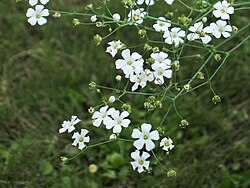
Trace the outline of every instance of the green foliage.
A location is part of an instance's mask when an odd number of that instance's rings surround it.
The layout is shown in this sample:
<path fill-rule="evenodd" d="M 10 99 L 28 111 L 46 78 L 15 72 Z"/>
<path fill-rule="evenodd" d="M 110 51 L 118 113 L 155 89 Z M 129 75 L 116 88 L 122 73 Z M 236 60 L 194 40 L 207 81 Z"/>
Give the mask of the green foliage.
<path fill-rule="evenodd" d="M 27 7 L 25 3 L 16 3 L 12 1 L 0 1 L 1 16 L 0 31 L 0 62 L 1 66 L 0 95 L 0 187 L 51 187 L 55 188 L 84 187 L 195 187 L 246 188 L 250 186 L 250 172 L 249 149 L 250 145 L 249 112 L 249 80 L 250 70 L 248 62 L 250 55 L 250 44 L 249 40 L 238 50 L 233 53 L 213 81 L 213 87 L 220 96 L 222 101 L 215 106 L 212 102 L 213 94 L 208 87 L 203 87 L 180 98 L 176 103 L 178 110 L 189 122 L 189 126 L 185 129 L 179 128 L 180 120 L 174 111 L 170 111 L 167 121 L 165 132 L 175 139 L 175 149 L 167 156 L 160 150 L 156 152 L 166 166 L 177 171 L 177 177 L 167 178 L 167 172 L 155 165 L 149 174 L 139 174 L 131 170 L 129 153 L 132 149 L 131 143 L 116 142 L 96 148 L 86 150 L 73 160 L 61 165 L 60 156 L 72 157 L 80 151 L 70 146 L 71 138 L 58 133 L 61 122 L 72 114 L 77 114 L 83 121 L 84 126 L 91 126 L 90 116 L 87 109 L 101 100 L 96 93 L 89 91 L 87 84 L 91 81 L 102 82 L 99 84 L 112 86 L 116 85 L 113 60 L 104 52 L 104 48 L 102 44 L 96 47 L 91 41 L 95 33 L 101 32 L 95 28 L 82 26 L 72 27 L 72 17 L 64 17 L 60 19 L 50 18 L 49 23 L 43 27 L 30 27 L 26 21 L 25 12 Z M 138 117 L 143 118 L 150 116 L 152 124 L 160 124 L 165 112 L 161 109 L 147 112 L 142 108 L 146 99 L 139 97 L 127 97 L 131 102 L 133 115 L 134 127 L 139 126 Z M 82 10 L 84 2 L 76 1 L 63 1 L 55 0 L 50 4 L 57 9 Z M 250 16 L 247 11 L 237 12 L 233 21 L 240 28 L 247 24 Z M 190 70 L 180 73 L 188 77 L 199 64 L 199 60 L 192 60 L 186 62 L 181 69 Z M 95 142 L 107 140 L 109 136 L 102 130 L 93 129 L 90 136 L 95 137 Z M 137 36 L 131 35 L 125 30 L 118 33 L 117 37 L 126 35 L 127 42 L 133 44 Z M 99 167 L 96 173 L 90 173 L 87 167 L 91 164 L 95 164 Z M 234 41 L 242 41 L 247 35 L 240 35 Z M 229 48 L 234 46 L 236 42 L 232 41 L 226 45 Z M 135 110 L 133 106 L 139 104 L 140 108 Z M 110 94 L 104 92 L 104 97 L 108 98 Z M 167 108 L 168 104 L 164 103 L 163 108 Z M 213 70 L 213 63 L 209 69 Z M 172 11 L 177 11 L 175 6 Z M 215 61 L 214 65 L 220 63 Z"/>

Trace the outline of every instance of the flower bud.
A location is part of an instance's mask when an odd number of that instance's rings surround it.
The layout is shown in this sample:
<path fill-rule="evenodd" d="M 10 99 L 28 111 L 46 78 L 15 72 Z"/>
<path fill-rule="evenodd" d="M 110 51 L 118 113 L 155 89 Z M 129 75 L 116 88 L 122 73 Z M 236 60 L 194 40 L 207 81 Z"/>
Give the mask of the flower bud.
<path fill-rule="evenodd" d="M 153 47 L 152 51 L 155 53 L 159 52 L 159 50 L 160 52 L 159 47 Z"/>
<path fill-rule="evenodd" d="M 114 21 L 116 21 L 116 22 L 120 21 L 121 17 L 120 14 L 116 13 L 114 15 L 113 13 L 113 17 L 112 15 Z"/>
<path fill-rule="evenodd" d="M 74 18 L 72 22 L 73 25 L 76 26 L 80 24 L 80 23 L 79 19 Z"/>
<path fill-rule="evenodd" d="M 221 99 L 219 95 L 214 95 L 213 99 L 212 97 L 212 101 L 215 105 L 216 104 L 221 102 Z"/>
<path fill-rule="evenodd" d="M 109 102 L 112 103 L 114 103 L 116 99 L 114 96 L 110 96 L 109 98 Z"/>
<path fill-rule="evenodd" d="M 58 12 L 55 12 L 53 15 L 54 18 L 60 18 L 61 16 L 62 15 Z"/>
<path fill-rule="evenodd" d="M 222 59 L 220 54 L 215 54 L 214 58 L 215 58 L 216 61 L 220 61 Z"/>
<path fill-rule="evenodd" d="M 96 22 L 96 27 L 103 27 L 105 25 L 101 22 L 100 21 Z"/>
<path fill-rule="evenodd" d="M 102 42 L 102 37 L 100 35 L 96 34 L 93 38 L 93 41 L 97 46 L 101 44 L 100 43 Z"/>
<path fill-rule="evenodd" d="M 116 140 L 117 138 L 116 134 L 111 134 L 109 138 L 109 140 Z"/>
<path fill-rule="evenodd" d="M 192 88 L 190 84 L 186 84 L 185 83 L 184 88 L 187 92 L 189 92 L 191 88 Z"/>
<path fill-rule="evenodd" d="M 91 21 L 92 22 L 96 22 L 97 21 L 97 17 L 98 16 L 94 15 L 93 16 L 92 15 L 90 19 Z"/>
<path fill-rule="evenodd" d="M 197 78 L 201 80 L 205 79 L 205 74 L 201 72 L 198 72 L 197 77 Z"/>
<path fill-rule="evenodd" d="M 174 170 L 168 170 L 167 175 L 167 177 L 173 177 L 177 175 L 176 171 Z"/>
<path fill-rule="evenodd" d="M 90 82 L 89 85 L 89 89 L 91 90 L 96 89 L 96 83 L 94 82 Z"/>
<path fill-rule="evenodd" d="M 98 169 L 97 165 L 93 164 L 89 165 L 89 172 L 92 173 L 96 173 Z"/>
<path fill-rule="evenodd" d="M 87 5 L 86 5 L 85 9 L 88 10 L 92 10 L 93 8 L 93 4 L 89 4 Z"/>
<path fill-rule="evenodd" d="M 181 120 L 181 121 L 179 125 L 181 128 L 187 128 L 185 127 L 189 126 L 189 122 L 185 119 Z"/>
<path fill-rule="evenodd" d="M 145 38 L 146 34 L 146 30 L 141 29 L 141 30 L 138 31 L 138 36 L 139 34 L 140 38 Z"/>
<path fill-rule="evenodd" d="M 131 105 L 130 105 L 126 103 L 122 105 L 122 109 L 123 111 L 127 111 L 127 112 L 131 113 L 132 110 Z"/>
<path fill-rule="evenodd" d="M 176 71 L 178 71 L 180 67 L 180 62 L 176 60 L 177 61 L 173 61 L 171 65 L 171 68 Z"/>
<path fill-rule="evenodd" d="M 162 102 L 160 101 L 156 101 L 154 104 L 156 108 L 162 108 Z"/>
<path fill-rule="evenodd" d="M 148 45 L 150 44 L 145 44 L 144 46 L 144 50 L 147 51 L 148 51 L 152 50 L 152 46 Z"/>
<path fill-rule="evenodd" d="M 68 162 L 68 158 L 64 156 L 62 156 L 60 158 L 61 160 L 61 164 L 64 164 Z"/>
<path fill-rule="evenodd" d="M 155 102 L 155 96 L 149 96 L 148 99 L 149 102 L 151 103 Z"/>
<path fill-rule="evenodd" d="M 232 26 L 232 30 L 235 32 L 239 31 L 238 30 L 238 28 L 236 26 Z"/>
<path fill-rule="evenodd" d="M 206 23 L 208 19 L 206 18 L 208 17 L 203 17 L 202 20 L 203 23 Z"/>
<path fill-rule="evenodd" d="M 115 78 L 117 82 L 120 82 L 122 78 L 120 75 L 117 75 Z"/>

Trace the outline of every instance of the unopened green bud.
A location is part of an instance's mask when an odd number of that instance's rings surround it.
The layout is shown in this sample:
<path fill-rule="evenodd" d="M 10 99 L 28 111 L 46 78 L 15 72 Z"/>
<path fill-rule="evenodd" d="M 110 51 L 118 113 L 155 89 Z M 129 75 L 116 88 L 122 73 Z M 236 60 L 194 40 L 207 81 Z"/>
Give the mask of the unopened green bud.
<path fill-rule="evenodd" d="M 175 177 L 177 174 L 175 170 L 168 170 L 167 175 L 167 177 Z"/>
<path fill-rule="evenodd" d="M 213 99 L 212 97 L 212 101 L 215 105 L 216 104 L 221 102 L 221 99 L 219 95 L 214 95 Z"/>
<path fill-rule="evenodd" d="M 98 46 L 102 41 L 102 37 L 100 35 L 96 34 L 93 39 L 93 42 Z"/>
<path fill-rule="evenodd" d="M 88 10 L 92 10 L 93 8 L 93 4 L 89 4 L 87 5 L 86 5 L 85 9 Z"/>
<path fill-rule="evenodd" d="M 89 85 L 89 89 L 91 90 L 96 89 L 96 83 L 94 82 L 90 82 Z"/>
<path fill-rule="evenodd" d="M 123 111 L 127 111 L 127 112 L 131 113 L 132 110 L 131 105 L 125 103 L 125 104 L 122 105 L 122 109 Z"/>
<path fill-rule="evenodd" d="M 148 100 L 150 103 L 154 103 L 155 101 L 155 96 L 150 96 L 149 95 Z"/>
<path fill-rule="evenodd" d="M 149 64 L 153 64 L 155 60 L 154 59 L 150 57 L 151 58 L 146 59 L 146 63 Z"/>
<path fill-rule="evenodd" d="M 165 131 L 161 128 L 163 127 L 157 127 L 157 131 L 158 131 L 160 135 L 164 135 L 165 133 Z"/>
<path fill-rule="evenodd" d="M 192 18 L 190 18 L 186 17 L 183 13 L 180 17 L 178 17 L 179 24 L 180 23 L 184 25 L 188 25 L 192 22 Z"/>
<path fill-rule="evenodd" d="M 162 102 L 160 101 L 156 101 L 154 104 L 156 108 L 162 108 Z"/>
<path fill-rule="evenodd" d="M 169 13 L 165 14 L 165 17 L 170 18 L 172 18 L 174 14 L 173 12 L 167 12 Z"/>
<path fill-rule="evenodd" d="M 205 74 L 201 72 L 198 72 L 197 77 L 197 78 L 201 80 L 205 79 Z"/>
<path fill-rule="evenodd" d="M 90 173 L 94 173 L 97 172 L 98 168 L 97 165 L 93 164 L 92 164 L 90 165 L 89 166 L 89 171 Z"/>
<path fill-rule="evenodd" d="M 96 89 L 97 94 L 98 93 L 101 93 L 101 90 L 100 89 Z"/>
<path fill-rule="evenodd" d="M 142 29 L 138 31 L 138 35 L 142 38 L 145 38 L 147 32 L 145 32 L 147 31 Z"/>
<path fill-rule="evenodd" d="M 80 24 L 80 23 L 79 19 L 74 18 L 72 22 L 73 25 L 76 26 Z"/>
<path fill-rule="evenodd" d="M 150 44 L 145 44 L 144 46 L 144 50 L 147 51 L 148 51 L 152 50 L 152 46 L 148 45 Z"/>
<path fill-rule="evenodd" d="M 60 158 L 61 160 L 61 164 L 64 164 L 68 162 L 68 158 L 64 156 L 62 156 Z"/>
<path fill-rule="evenodd" d="M 180 67 L 180 62 L 176 60 L 177 61 L 173 61 L 171 65 L 171 68 L 176 71 L 178 71 Z"/>
<path fill-rule="evenodd" d="M 144 108 L 149 111 L 151 111 L 155 109 L 155 106 L 153 105 L 149 102 L 144 102 Z"/>
<path fill-rule="evenodd" d="M 216 61 L 220 61 L 222 59 L 220 54 L 215 54 L 214 58 L 215 58 Z"/>
<path fill-rule="evenodd" d="M 179 125 L 181 128 L 187 128 L 185 127 L 189 126 L 189 122 L 185 119 L 182 119 Z"/>

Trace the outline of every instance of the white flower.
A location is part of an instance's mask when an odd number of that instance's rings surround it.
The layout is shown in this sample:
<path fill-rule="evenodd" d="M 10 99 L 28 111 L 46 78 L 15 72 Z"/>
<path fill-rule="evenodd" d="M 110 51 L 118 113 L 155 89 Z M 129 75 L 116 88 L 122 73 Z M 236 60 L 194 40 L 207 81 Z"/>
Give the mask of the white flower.
<path fill-rule="evenodd" d="M 90 19 L 91 21 L 92 22 L 96 22 L 97 21 L 97 17 L 98 16 L 94 15 L 93 16 L 92 15 Z"/>
<path fill-rule="evenodd" d="M 116 65 L 116 69 L 122 69 L 124 73 L 126 78 L 128 78 L 135 73 L 138 74 L 143 71 L 143 64 L 144 60 L 143 60 L 141 55 L 136 52 L 133 52 L 131 55 L 129 49 L 127 49 L 122 51 L 122 57 L 125 59 L 120 59 L 116 60 L 115 65 Z"/>
<path fill-rule="evenodd" d="M 132 10 L 129 12 L 128 17 L 130 19 L 127 19 L 131 22 L 133 22 L 137 25 L 138 24 L 142 24 L 143 22 L 144 17 L 146 14 L 146 12 L 142 12 L 145 10 L 143 8 L 139 8 L 141 9 Z"/>
<path fill-rule="evenodd" d="M 81 151 L 86 145 L 85 143 L 88 143 L 90 141 L 90 137 L 85 135 L 89 132 L 89 131 L 85 129 L 81 129 L 81 133 L 80 134 L 77 132 L 76 131 L 72 137 L 74 139 L 75 139 L 73 143 L 71 144 L 74 146 L 76 146 L 78 143 L 78 147 Z"/>
<path fill-rule="evenodd" d="M 37 5 L 36 4 L 35 9 L 29 8 L 27 11 L 26 16 L 29 18 L 28 21 L 32 26 L 36 25 L 37 22 L 39 25 L 43 25 L 48 22 L 47 21 L 44 17 L 49 16 L 49 12 L 48 9 L 44 9 L 44 6 L 42 5 Z"/>
<path fill-rule="evenodd" d="M 99 127 L 103 121 L 104 126 L 105 125 L 107 125 L 107 121 L 108 122 L 112 119 L 108 116 L 110 115 L 116 110 L 113 108 L 108 109 L 109 107 L 110 106 L 105 106 L 99 109 L 101 110 L 99 111 L 94 112 L 94 113 L 92 117 L 93 121 L 93 125 L 97 127 Z"/>
<path fill-rule="evenodd" d="M 117 41 L 112 41 L 107 44 L 111 45 L 107 47 L 106 52 L 110 53 L 113 58 L 117 53 L 119 48 L 120 50 L 123 46 L 123 43 L 119 40 Z"/>
<path fill-rule="evenodd" d="M 120 111 L 118 110 L 114 111 L 111 115 L 112 118 L 114 118 L 108 121 L 110 122 L 107 122 L 106 127 L 108 129 L 114 128 L 113 129 L 113 133 L 120 133 L 122 129 L 122 127 L 123 127 L 127 128 L 129 125 L 131 121 L 128 119 L 124 119 L 129 116 L 129 113 L 127 111 L 123 111 L 120 115 Z"/>
<path fill-rule="evenodd" d="M 171 25 L 170 21 L 167 20 L 163 17 L 159 17 L 156 24 L 153 25 L 153 27 L 157 32 L 164 31 L 168 30 L 168 29 Z"/>
<path fill-rule="evenodd" d="M 149 6 L 154 4 L 154 0 L 137 0 L 137 4 L 140 5 L 141 5 L 145 2 L 146 5 L 150 5 Z"/>
<path fill-rule="evenodd" d="M 160 147 L 164 146 L 163 147 L 162 149 L 166 151 L 169 151 L 173 149 L 174 147 L 173 142 L 171 138 L 167 138 L 165 137 L 161 140 L 160 145 Z"/>
<path fill-rule="evenodd" d="M 136 161 L 130 162 L 133 168 L 133 170 L 136 170 L 136 168 L 138 168 L 137 170 L 139 173 L 143 173 L 142 172 L 149 169 L 149 167 L 150 161 L 146 161 L 146 159 L 150 157 L 150 154 L 146 152 L 142 152 L 142 154 L 140 157 L 140 152 L 141 151 L 137 150 L 136 151 L 131 153 L 131 158 L 132 158 Z"/>
<path fill-rule="evenodd" d="M 158 85 L 162 85 L 164 82 L 164 77 L 169 78 L 173 77 L 172 76 L 172 70 L 170 70 L 170 65 L 168 65 L 161 63 L 153 63 L 155 64 L 151 64 L 153 65 L 151 66 L 154 71 L 153 73 L 154 75 L 154 79 L 155 77 L 154 83 Z"/>
<path fill-rule="evenodd" d="M 29 4 L 32 6 L 33 6 L 37 4 L 38 4 L 38 0 L 29 0 Z M 45 5 L 46 4 L 50 1 L 48 0 L 40 0 L 41 4 Z"/>
<path fill-rule="evenodd" d="M 114 14 L 112 15 L 114 16 L 112 16 L 115 22 L 116 20 L 116 22 L 120 21 L 121 17 L 120 14 L 116 13 Z"/>
<path fill-rule="evenodd" d="M 110 96 L 108 101 L 111 103 L 114 103 L 116 99 L 115 96 Z"/>
<path fill-rule="evenodd" d="M 234 13 L 234 9 L 231 5 L 230 7 L 230 3 L 229 3 L 225 0 L 221 2 L 220 1 L 218 2 L 213 6 L 216 10 L 213 11 L 213 15 L 217 18 L 222 18 L 220 19 L 226 20 L 230 19 L 229 14 L 233 14 Z"/>
<path fill-rule="evenodd" d="M 202 20 L 203 23 L 206 23 L 208 21 L 207 17 L 203 17 Z"/>
<path fill-rule="evenodd" d="M 165 0 L 166 3 L 171 5 L 174 1 L 175 0 Z"/>
<path fill-rule="evenodd" d="M 164 33 L 163 37 L 165 38 L 165 42 L 169 44 L 173 44 L 174 42 L 175 46 L 178 46 L 179 44 L 184 42 L 182 38 L 183 37 L 185 37 L 185 31 L 181 30 L 181 28 L 180 28 L 175 27 L 171 29 L 171 31 L 168 30 L 164 32 Z"/>
<path fill-rule="evenodd" d="M 153 53 L 151 54 L 151 58 L 153 58 L 155 63 L 160 63 L 168 65 L 170 69 L 171 64 L 171 60 L 169 59 L 167 59 L 168 55 L 168 54 L 164 52 L 160 52 L 158 53 Z"/>
<path fill-rule="evenodd" d="M 62 133 L 67 131 L 68 129 L 68 133 L 73 132 L 71 131 L 75 130 L 74 124 L 75 125 L 81 121 L 78 117 L 77 119 L 77 116 L 73 116 L 73 114 L 70 121 L 63 121 L 62 125 L 61 123 L 62 127 L 62 128 L 59 129 L 59 133 Z"/>
<path fill-rule="evenodd" d="M 188 40 L 193 41 L 191 40 L 201 39 L 204 44 L 208 44 L 212 39 L 208 34 L 207 36 L 207 33 L 211 33 L 212 32 L 211 27 L 207 27 L 203 29 L 203 23 L 201 22 L 197 22 L 199 23 L 195 23 L 193 27 L 192 25 L 188 30 L 192 32 L 194 32 L 189 34 L 188 33 L 187 38 Z"/>
<path fill-rule="evenodd" d="M 230 37 L 232 35 L 228 32 L 232 32 L 232 27 L 229 25 L 227 25 L 227 22 L 222 20 L 219 20 L 215 23 L 211 23 L 209 27 L 210 27 L 211 33 L 217 38 L 221 38 L 221 36 L 225 37 L 226 38 Z"/>
<path fill-rule="evenodd" d="M 146 150 L 149 151 L 155 148 L 155 145 L 153 141 L 151 140 L 159 140 L 159 134 L 157 130 L 155 130 L 151 132 L 150 131 L 153 125 L 144 123 L 141 126 L 141 131 L 138 129 L 133 129 L 132 138 L 137 138 L 139 139 L 135 141 L 133 145 L 139 150 L 143 148 L 144 145 L 146 145 Z"/>

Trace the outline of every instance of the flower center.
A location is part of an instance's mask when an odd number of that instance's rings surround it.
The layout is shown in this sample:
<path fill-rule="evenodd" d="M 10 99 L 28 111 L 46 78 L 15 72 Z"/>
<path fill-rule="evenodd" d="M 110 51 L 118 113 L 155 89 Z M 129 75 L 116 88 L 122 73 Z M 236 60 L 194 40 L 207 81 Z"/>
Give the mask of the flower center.
<path fill-rule="evenodd" d="M 121 125 L 122 123 L 122 121 L 120 120 L 118 120 L 118 125 Z"/>
<path fill-rule="evenodd" d="M 167 141 L 163 144 L 167 147 L 171 145 L 170 144 L 169 141 Z"/>
<path fill-rule="evenodd" d="M 128 65 L 132 65 L 132 61 L 128 61 L 127 63 Z"/>
<path fill-rule="evenodd" d="M 136 22 L 137 21 L 140 19 L 140 15 L 136 14 L 134 14 L 133 18 Z"/>
<path fill-rule="evenodd" d="M 140 77 L 138 80 L 138 83 L 141 83 L 142 81 L 142 79 Z"/>
<path fill-rule="evenodd" d="M 106 118 L 106 114 L 103 114 L 102 117 L 103 119 Z"/>
<path fill-rule="evenodd" d="M 159 24 L 162 28 L 165 24 L 163 22 L 160 22 Z"/>
<path fill-rule="evenodd" d="M 148 135 L 144 135 L 143 138 L 146 140 L 149 138 Z"/>
<path fill-rule="evenodd" d="M 172 37 L 173 38 L 177 38 L 179 36 L 177 34 L 173 34 Z"/>
<path fill-rule="evenodd" d="M 144 162 L 143 160 L 139 160 L 139 164 L 141 165 L 145 163 Z"/>
<path fill-rule="evenodd" d="M 114 45 L 114 49 L 117 49 L 119 45 L 116 43 Z"/>
<path fill-rule="evenodd" d="M 221 10 L 221 13 L 225 13 L 226 11 L 223 7 Z"/>
<path fill-rule="evenodd" d="M 218 30 L 221 34 L 223 31 L 223 29 L 221 28 Z"/>
<path fill-rule="evenodd" d="M 84 140 L 83 136 L 82 138 L 81 136 L 79 139 L 79 142 L 83 142 Z"/>
<path fill-rule="evenodd" d="M 200 37 L 205 37 L 206 33 L 203 31 L 201 32 L 200 33 Z"/>
<path fill-rule="evenodd" d="M 163 74 L 161 70 L 159 73 L 158 71 L 158 75 L 161 76 Z"/>
<path fill-rule="evenodd" d="M 37 19 L 41 18 L 41 14 L 39 13 L 37 13 L 36 16 Z"/>

